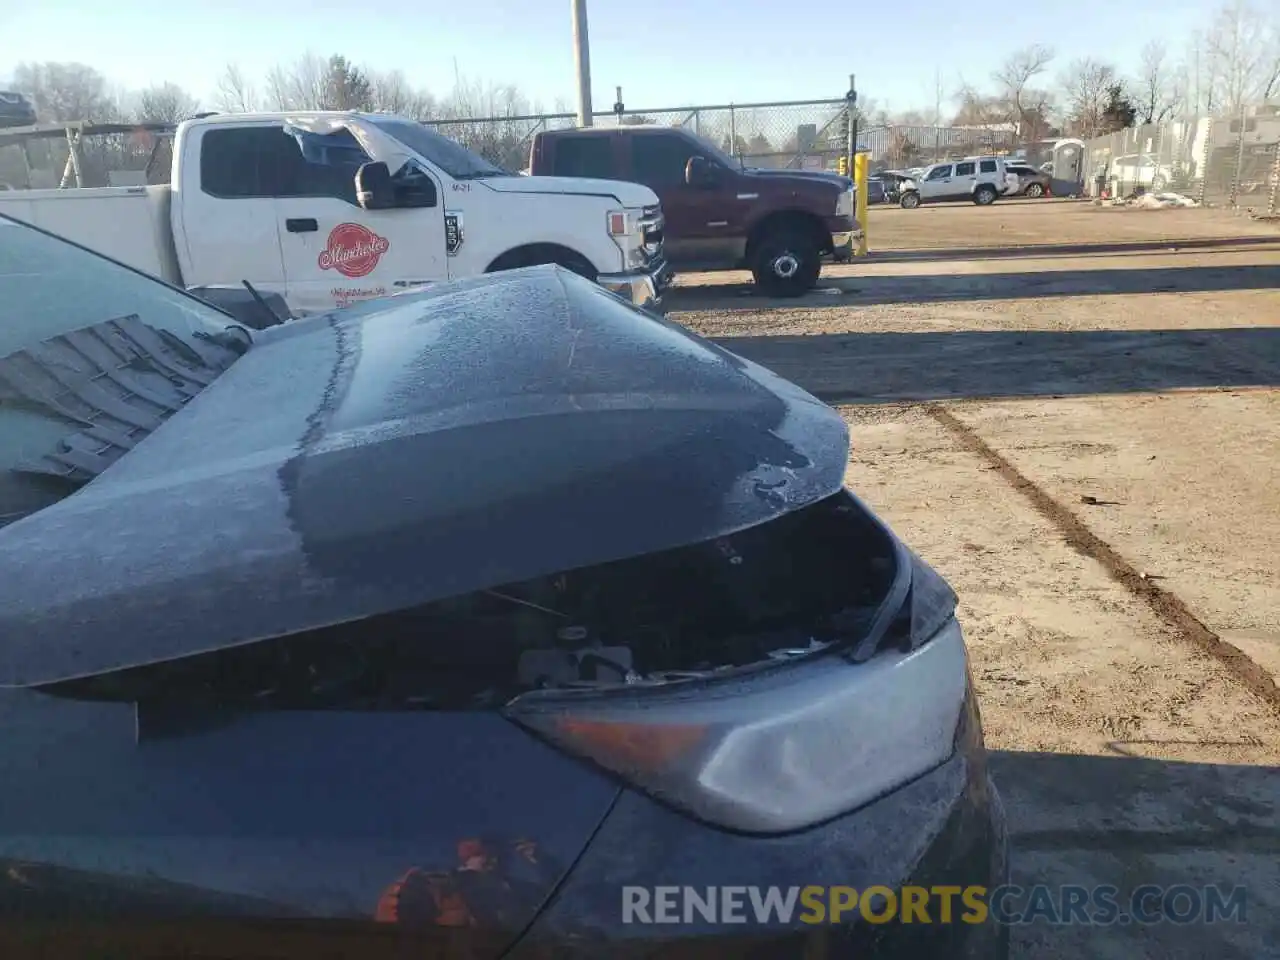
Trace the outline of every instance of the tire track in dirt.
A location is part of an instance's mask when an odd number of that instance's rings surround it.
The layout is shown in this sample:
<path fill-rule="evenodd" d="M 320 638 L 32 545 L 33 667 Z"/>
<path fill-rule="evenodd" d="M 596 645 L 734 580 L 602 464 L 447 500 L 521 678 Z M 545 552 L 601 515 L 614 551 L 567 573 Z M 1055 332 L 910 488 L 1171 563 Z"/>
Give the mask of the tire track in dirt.
<path fill-rule="evenodd" d="M 1181 638 L 1220 662 L 1229 674 L 1280 716 L 1280 688 L 1267 671 L 1238 648 L 1220 637 L 1199 620 L 1180 598 L 1147 579 L 1117 551 L 1091 531 L 1077 516 L 1024 475 L 1008 460 L 941 404 L 923 404 L 925 412 L 956 438 L 963 447 L 984 460 L 1016 490 L 1028 499 L 1035 510 L 1059 531 L 1067 544 L 1082 555 L 1098 563 L 1131 594 L 1146 603 L 1158 617 L 1173 628 Z"/>

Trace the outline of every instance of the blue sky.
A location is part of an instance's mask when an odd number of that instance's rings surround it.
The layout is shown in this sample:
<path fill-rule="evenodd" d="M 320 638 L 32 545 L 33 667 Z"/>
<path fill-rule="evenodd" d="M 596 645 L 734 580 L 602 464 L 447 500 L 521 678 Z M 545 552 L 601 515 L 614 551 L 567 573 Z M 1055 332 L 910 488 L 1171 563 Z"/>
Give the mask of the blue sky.
<path fill-rule="evenodd" d="M 906 4 L 780 3 L 776 0 L 647 0 L 642 4 L 589 0 L 594 107 L 608 110 L 621 83 L 628 108 L 841 96 L 850 72 L 857 72 L 859 92 L 892 109 L 933 109 L 935 70 L 951 91 L 963 79 L 982 83 L 1007 52 L 1034 41 L 1055 47 L 1061 62 L 1091 55 L 1134 71 L 1144 42 L 1159 36 L 1176 56 L 1191 31 L 1211 19 L 1214 0 L 1073 0 L 1066 4 L 995 5 L 995 22 L 944 0 L 919 0 Z M 452 87 L 456 68 L 469 79 L 515 84 L 549 109 L 558 97 L 572 104 L 574 85 L 569 0 L 417 0 L 411 3 L 365 3 L 331 0 L 184 0 L 17 0 L 0 4 L 0 81 L 21 61 L 74 60 L 91 64 L 119 86 L 135 89 L 166 80 L 177 82 L 209 105 L 218 73 L 231 60 L 255 77 L 306 52 L 343 53 L 359 64 L 382 70 L 401 69 L 411 81 L 441 95 Z"/>

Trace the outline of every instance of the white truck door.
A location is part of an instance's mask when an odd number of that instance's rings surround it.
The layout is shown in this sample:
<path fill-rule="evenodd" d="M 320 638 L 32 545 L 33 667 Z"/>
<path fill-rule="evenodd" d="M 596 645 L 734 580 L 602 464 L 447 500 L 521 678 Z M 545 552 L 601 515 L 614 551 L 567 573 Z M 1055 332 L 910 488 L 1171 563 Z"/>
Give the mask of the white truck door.
<path fill-rule="evenodd" d="M 192 126 L 185 139 L 172 203 L 175 246 L 185 286 L 237 286 L 245 279 L 262 292 L 285 293 L 285 278 L 277 227 L 274 156 L 267 148 L 272 128 L 251 122 L 245 125 Z"/>
<path fill-rule="evenodd" d="M 356 204 L 355 177 L 360 166 L 371 159 L 346 128 L 326 133 L 313 133 L 277 126 L 281 146 L 283 175 L 276 206 L 288 301 L 295 314 L 315 313 L 447 279 L 446 230 L 440 183 L 434 181 L 436 206 L 367 211 Z"/>

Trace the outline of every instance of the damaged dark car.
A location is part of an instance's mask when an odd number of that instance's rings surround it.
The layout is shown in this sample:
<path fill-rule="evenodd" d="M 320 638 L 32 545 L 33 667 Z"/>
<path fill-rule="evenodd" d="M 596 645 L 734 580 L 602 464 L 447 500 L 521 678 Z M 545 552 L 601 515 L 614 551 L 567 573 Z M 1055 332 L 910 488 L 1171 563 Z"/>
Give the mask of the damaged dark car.
<path fill-rule="evenodd" d="M 0 955 L 102 958 L 451 957 L 1005 957 L 1008 929 L 987 923 L 874 921 L 857 908 L 815 919 L 789 890 L 848 890 L 997 887 L 1007 874 L 1004 816 L 990 779 L 953 591 L 844 485 L 849 439 L 841 416 L 788 382 L 557 267 L 536 267 L 448 284 L 254 332 L 180 291 L 28 226 L 0 218 L 0 770 Z"/>

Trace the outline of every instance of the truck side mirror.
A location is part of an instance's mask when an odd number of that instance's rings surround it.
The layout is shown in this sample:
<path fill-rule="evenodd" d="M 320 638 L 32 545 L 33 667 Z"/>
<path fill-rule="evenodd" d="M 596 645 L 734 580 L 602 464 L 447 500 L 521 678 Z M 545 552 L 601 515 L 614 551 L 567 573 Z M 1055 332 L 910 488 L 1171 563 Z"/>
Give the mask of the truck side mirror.
<path fill-rule="evenodd" d="M 698 187 L 706 187 L 714 185 L 717 181 L 716 167 L 702 156 L 693 156 L 687 162 L 685 170 L 685 181 L 688 185 Z"/>
<path fill-rule="evenodd" d="M 390 209 L 396 206 L 395 190 L 389 169 L 385 162 L 373 161 L 362 164 L 358 169 L 355 176 L 356 199 L 359 206 L 366 210 Z"/>

